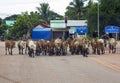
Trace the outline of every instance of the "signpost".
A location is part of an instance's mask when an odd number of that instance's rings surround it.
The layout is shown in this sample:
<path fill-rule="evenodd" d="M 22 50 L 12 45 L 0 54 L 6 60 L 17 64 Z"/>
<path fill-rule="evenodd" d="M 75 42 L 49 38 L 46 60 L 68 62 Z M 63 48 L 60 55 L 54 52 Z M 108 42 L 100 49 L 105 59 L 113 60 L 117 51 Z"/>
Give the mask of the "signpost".
<path fill-rule="evenodd" d="M 116 40 L 117 38 L 117 33 L 119 33 L 120 29 L 119 31 L 120 28 L 117 26 L 106 26 L 105 29 L 105 33 L 107 34 L 112 33 L 116 33 Z"/>
<path fill-rule="evenodd" d="M 117 26 L 106 26 L 105 29 L 105 33 L 119 33 L 119 27 Z"/>
<path fill-rule="evenodd" d="M 88 30 L 87 26 L 78 26 L 80 27 L 76 27 L 76 31 L 77 33 L 82 35 L 87 33 L 88 31 Z"/>

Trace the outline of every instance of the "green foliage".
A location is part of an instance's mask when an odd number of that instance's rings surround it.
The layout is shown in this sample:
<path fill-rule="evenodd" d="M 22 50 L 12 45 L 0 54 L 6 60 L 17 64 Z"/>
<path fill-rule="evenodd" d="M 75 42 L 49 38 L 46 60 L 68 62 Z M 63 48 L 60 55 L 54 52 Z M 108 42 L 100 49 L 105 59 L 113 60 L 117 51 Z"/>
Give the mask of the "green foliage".
<path fill-rule="evenodd" d="M 66 8 L 67 10 L 65 13 L 65 15 L 69 17 L 70 20 L 78 20 L 83 19 L 84 8 L 83 5 L 84 5 L 82 0 L 72 0 L 74 1 L 70 2 L 68 7 Z"/>
<path fill-rule="evenodd" d="M 35 13 L 33 12 L 30 13 L 30 15 L 26 12 L 23 13 L 17 18 L 15 23 L 13 27 L 11 29 L 10 27 L 10 32 L 11 34 L 16 36 L 18 39 L 18 37 L 22 37 L 24 33 L 25 34 L 28 35 L 26 34 L 31 34 L 31 32 L 35 25 L 39 23 L 40 22 L 39 18 L 39 15 L 36 11 Z M 27 36 L 30 37 L 30 35 Z"/>
<path fill-rule="evenodd" d="M 16 18 L 20 15 L 13 14 L 15 15 L 12 15 L 8 17 L 7 17 L 3 20 L 16 20 Z"/>
<path fill-rule="evenodd" d="M 40 19 L 43 19 L 41 21 L 45 23 L 49 23 L 51 19 L 52 20 L 53 20 L 57 18 L 62 19 L 63 19 L 63 16 L 62 16 L 58 14 L 53 11 L 51 11 L 48 3 L 41 3 L 39 7 L 36 7 L 39 13 L 40 17 Z"/>
<path fill-rule="evenodd" d="M 0 26 L 2 23 L 2 18 L 0 18 Z"/>
<path fill-rule="evenodd" d="M 41 6 L 40 7 L 36 7 L 39 12 L 41 20 L 42 18 L 43 20 L 48 22 L 49 12 L 50 8 L 48 3 L 43 3 L 39 5 Z"/>
<path fill-rule="evenodd" d="M 105 26 L 109 25 L 113 25 L 120 26 L 120 3 L 119 5 L 120 1 L 120 0 L 98 0 L 98 3 L 94 3 L 93 4 L 93 0 L 89 0 L 88 5 L 85 7 L 83 7 L 82 2 L 82 0 L 73 0 L 73 2 L 71 2 L 67 8 L 67 10 L 65 14 L 69 17 L 69 19 L 73 20 L 84 19 L 86 18 L 88 20 L 89 36 L 93 36 L 92 35 L 94 31 L 98 31 L 98 5 L 99 3 L 99 24 L 100 24 L 99 28 L 100 32 L 100 36 L 104 34 L 105 33 L 104 30 Z"/>
<path fill-rule="evenodd" d="M 109 25 L 113 25 L 120 26 L 120 3 L 119 5 L 120 1 L 120 0 L 99 0 L 99 19 L 100 27 L 99 25 L 100 29 L 100 35 L 103 35 L 104 34 L 104 30 L 105 26 Z M 88 22 L 89 31 L 89 35 L 92 35 L 93 31 L 94 31 L 96 30 L 97 32 L 97 24 L 98 26 L 97 22 L 98 16 L 97 18 L 98 12 L 97 7 L 98 9 L 98 4 L 94 3 L 90 4 L 91 5 L 87 4 L 89 5 L 88 8 L 88 13 L 86 15 Z"/>
<path fill-rule="evenodd" d="M 89 35 L 92 36 L 92 33 L 95 31 L 97 31 L 97 8 L 96 10 L 97 5 L 95 4 L 91 6 L 92 7 L 88 9 L 88 12 L 87 17 L 89 30 Z"/>
<path fill-rule="evenodd" d="M 5 32 L 9 27 L 5 24 L 1 24 L 0 27 L 0 35 L 3 35 L 7 32 Z"/>

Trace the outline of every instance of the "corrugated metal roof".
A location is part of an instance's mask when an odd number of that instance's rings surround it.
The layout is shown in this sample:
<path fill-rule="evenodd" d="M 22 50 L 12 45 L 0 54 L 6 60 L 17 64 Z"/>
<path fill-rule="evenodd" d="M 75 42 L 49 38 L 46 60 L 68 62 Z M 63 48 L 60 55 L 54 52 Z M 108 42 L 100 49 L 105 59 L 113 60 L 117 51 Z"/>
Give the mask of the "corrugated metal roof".
<path fill-rule="evenodd" d="M 87 26 L 87 20 L 67 20 L 67 25 L 68 27 L 75 26 Z M 61 22 L 64 23 L 65 23 L 65 20 L 51 20 L 51 24 L 54 23 L 56 23 L 56 26 L 60 26 L 59 25 Z"/>
<path fill-rule="evenodd" d="M 67 22 L 67 26 L 87 26 L 87 20 L 68 20 Z"/>

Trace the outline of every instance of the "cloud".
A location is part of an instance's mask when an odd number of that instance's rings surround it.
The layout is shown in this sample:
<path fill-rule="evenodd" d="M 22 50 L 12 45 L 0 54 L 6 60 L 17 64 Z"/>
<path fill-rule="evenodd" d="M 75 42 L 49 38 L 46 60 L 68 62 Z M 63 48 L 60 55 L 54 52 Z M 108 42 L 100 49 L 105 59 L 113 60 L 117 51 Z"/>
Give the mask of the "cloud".
<path fill-rule="evenodd" d="M 64 15 L 64 13 L 66 9 L 66 8 L 69 4 L 71 1 L 74 1 L 72 0 L 0 0 L 1 1 L 0 4 L 1 7 L 0 8 L 1 13 L 0 11 L 0 17 L 6 16 L 7 14 L 7 16 L 13 14 L 20 14 L 22 12 L 28 11 L 29 12 L 33 11 L 37 11 L 36 7 L 39 7 L 39 4 L 44 2 L 49 3 L 50 9 L 56 12 L 57 13 L 62 14 L 60 15 Z"/>

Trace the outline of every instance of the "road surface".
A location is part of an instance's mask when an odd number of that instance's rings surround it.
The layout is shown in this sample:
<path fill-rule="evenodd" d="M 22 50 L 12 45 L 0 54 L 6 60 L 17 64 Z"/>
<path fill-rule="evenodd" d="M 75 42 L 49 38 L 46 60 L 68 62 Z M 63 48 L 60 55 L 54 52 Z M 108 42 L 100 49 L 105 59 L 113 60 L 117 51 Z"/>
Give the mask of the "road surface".
<path fill-rule="evenodd" d="M 13 55 L 5 55 L 4 44 L 4 42 L 0 42 L 0 83 L 120 83 L 120 53 L 118 52 L 115 54 L 110 54 L 107 52 L 103 55 L 94 55 L 90 54 L 87 58 L 82 56 L 83 55 L 76 55 L 58 56 L 38 56 L 34 58 L 27 57 L 29 56 L 27 55 L 18 55 L 18 52 L 16 47 L 13 51 Z"/>

